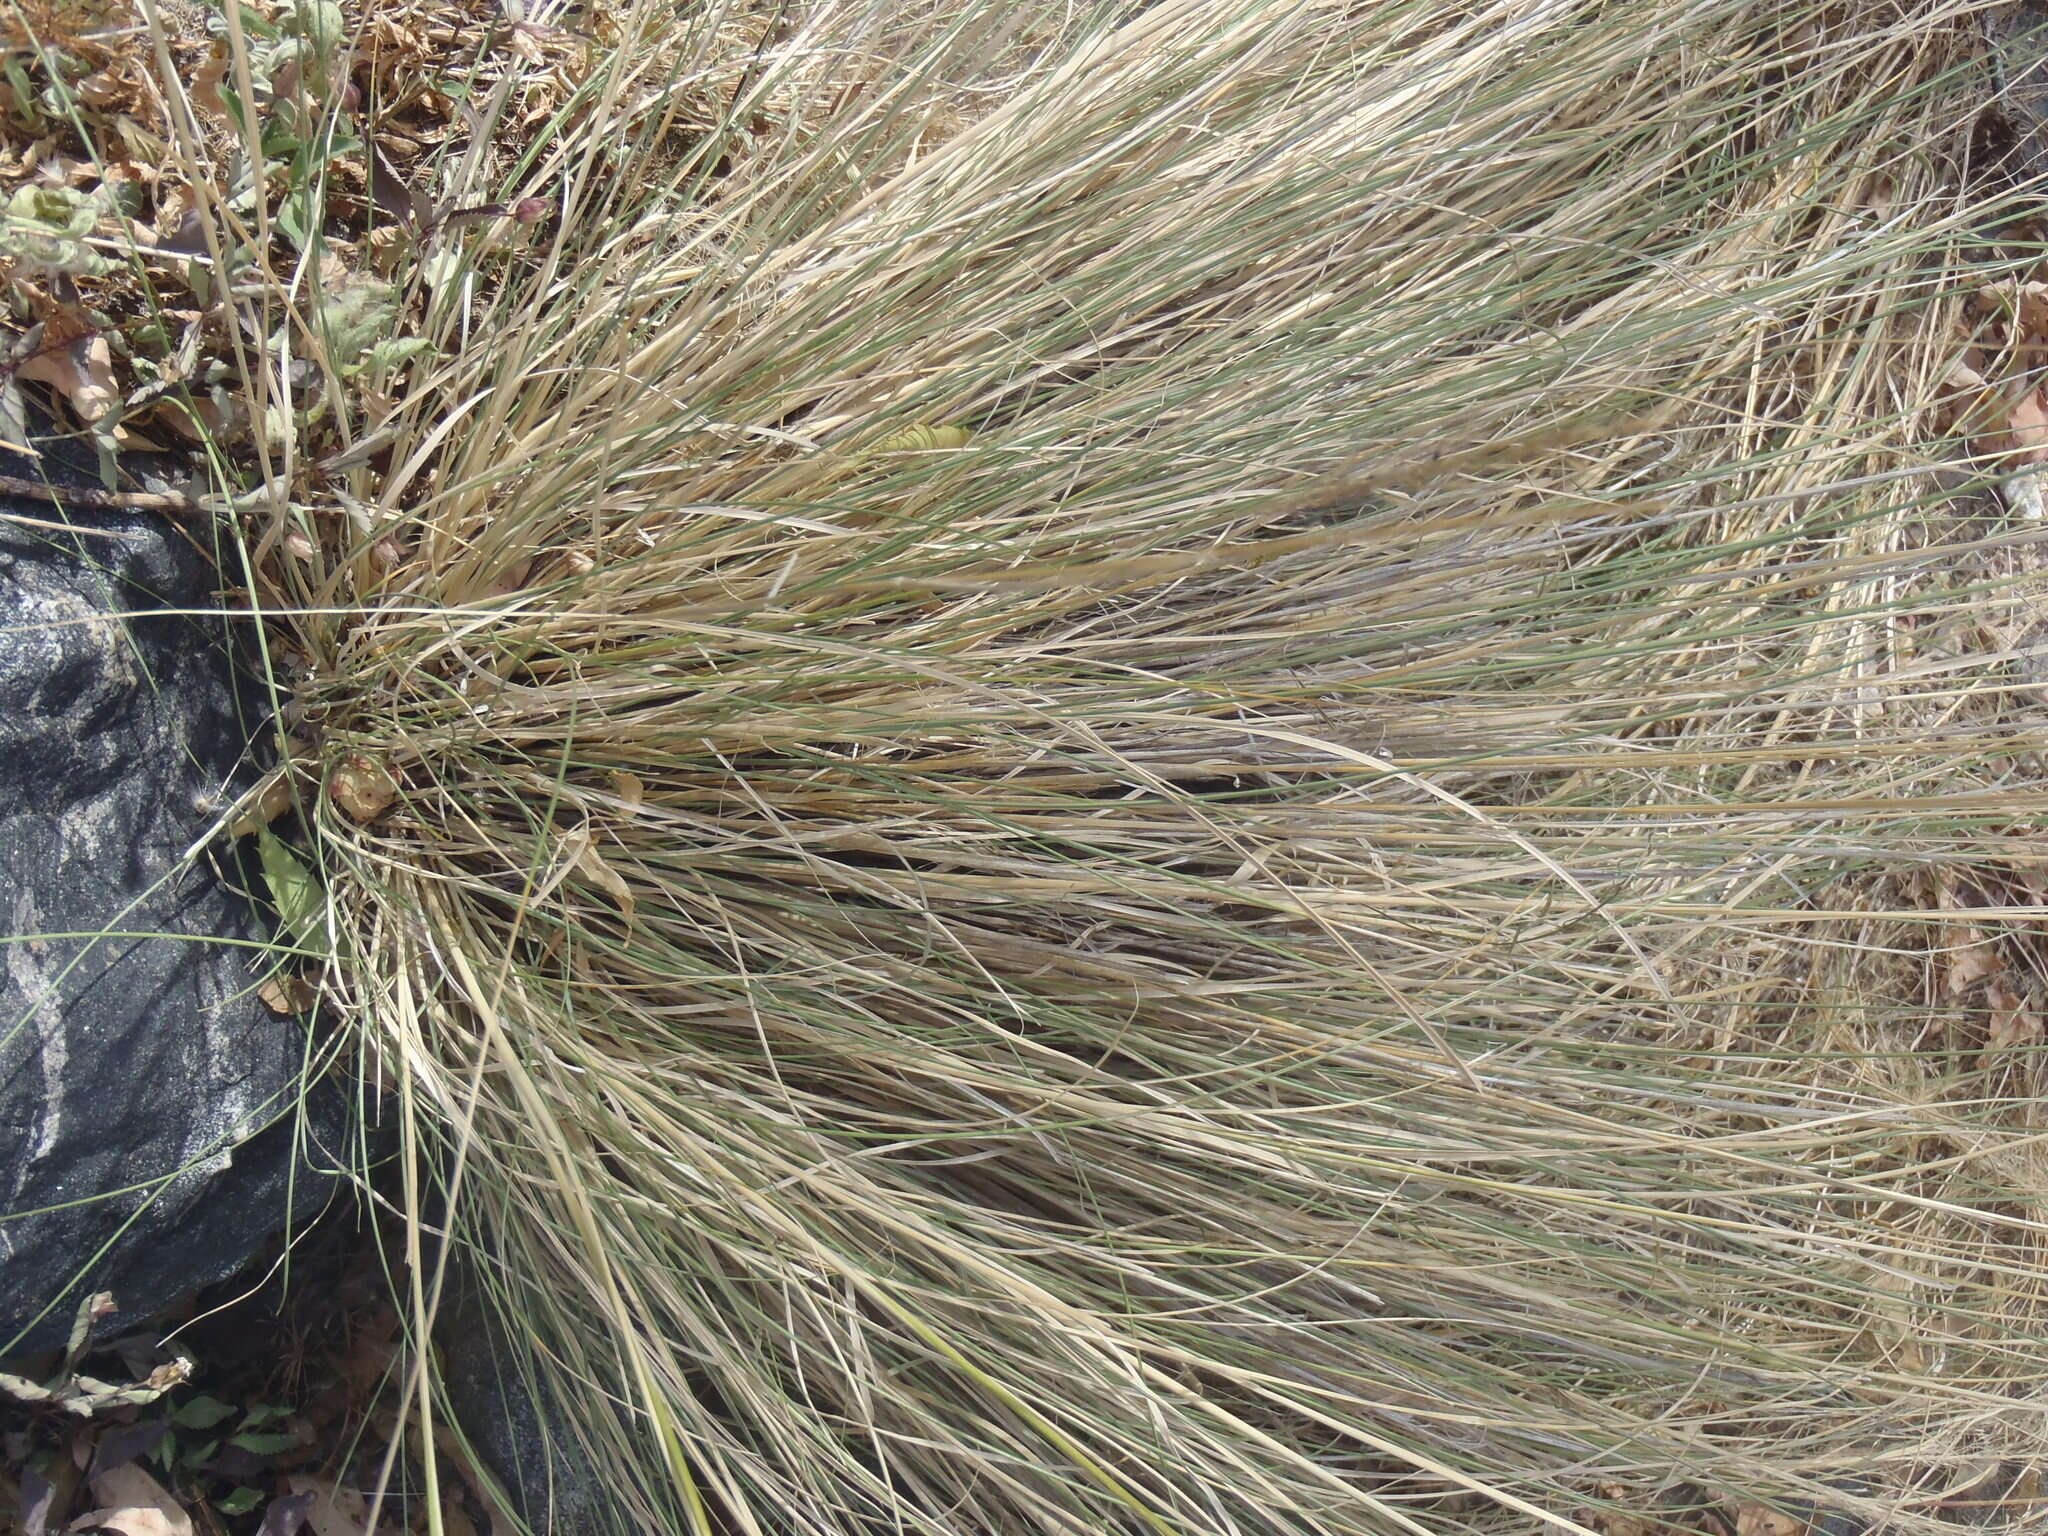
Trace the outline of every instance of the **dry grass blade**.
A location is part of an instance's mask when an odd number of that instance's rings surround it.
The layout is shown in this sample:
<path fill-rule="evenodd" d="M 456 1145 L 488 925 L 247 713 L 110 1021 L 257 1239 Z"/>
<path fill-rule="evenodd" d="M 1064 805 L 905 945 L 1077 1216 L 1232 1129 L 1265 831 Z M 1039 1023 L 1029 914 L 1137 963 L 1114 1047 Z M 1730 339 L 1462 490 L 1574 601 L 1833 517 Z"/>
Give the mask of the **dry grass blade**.
<path fill-rule="evenodd" d="M 1996 1453 L 2040 1376 L 2044 1218 L 2033 1055 L 1985 1051 L 1920 979 L 1943 922 L 1924 884 L 1978 860 L 1989 828 L 2031 837 L 2039 733 L 1973 629 L 1997 540 L 1932 494 L 1937 403 L 1985 223 L 1945 158 L 1970 99 L 1968 8 L 1595 0 L 1169 0 L 1146 5 L 637 6 L 541 158 L 564 213 L 545 249 L 430 295 L 439 360 L 413 364 L 332 488 L 354 512 L 296 573 L 303 713 L 329 755 L 382 765 L 401 791 L 382 819 L 322 822 L 361 1028 L 408 1097 L 416 1189 L 462 1165 L 456 1222 L 616 1487 L 621 1528 L 824 1533 L 1366 1532 L 1569 1525 L 1594 1490 L 1688 1480 L 1763 1501 L 1814 1497 L 1846 1470 L 1899 1490 L 1956 1450 Z M 1373 479 L 1333 505 L 1288 500 L 1336 470 Z M 2027 932 L 2036 911 L 1986 902 L 1980 920 Z"/>

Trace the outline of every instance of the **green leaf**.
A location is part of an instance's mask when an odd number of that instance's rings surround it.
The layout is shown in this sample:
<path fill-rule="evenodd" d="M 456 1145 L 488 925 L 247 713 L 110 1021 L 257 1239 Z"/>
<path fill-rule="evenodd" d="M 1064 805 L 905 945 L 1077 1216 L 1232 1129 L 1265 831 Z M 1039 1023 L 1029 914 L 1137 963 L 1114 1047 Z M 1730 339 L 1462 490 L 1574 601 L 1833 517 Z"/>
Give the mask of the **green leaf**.
<path fill-rule="evenodd" d="M 330 0 L 298 0 L 297 4 L 279 20 L 280 30 L 297 34 L 322 51 L 330 53 L 339 48 L 348 35 L 345 17 L 341 7 Z"/>
<path fill-rule="evenodd" d="M 229 1444 L 256 1455 L 273 1455 L 296 1448 L 300 1443 L 299 1437 L 291 1433 L 267 1433 L 254 1432 L 237 1434 L 229 1438 Z"/>
<path fill-rule="evenodd" d="M 387 338 L 374 343 L 356 365 L 341 369 L 345 377 L 361 371 L 394 368 L 416 357 L 434 353 L 436 349 L 432 339 L 414 336 Z"/>
<path fill-rule="evenodd" d="M 278 226 L 292 243 L 302 251 L 307 249 L 320 222 L 324 201 L 313 187 L 295 185 L 280 201 L 275 217 Z"/>
<path fill-rule="evenodd" d="M 311 316 L 311 326 L 321 338 L 331 364 L 342 377 L 351 377 L 367 366 L 398 361 L 429 345 L 408 347 L 408 341 L 391 336 L 400 319 L 395 287 L 388 283 L 352 278 L 335 285 L 326 292 Z"/>
<path fill-rule="evenodd" d="M 242 1486 L 214 1501 L 214 1505 L 221 1513 L 231 1516 L 243 1514 L 253 1509 L 261 1500 L 263 1496 L 256 1488 Z"/>
<path fill-rule="evenodd" d="M 241 1430 L 250 1430 L 289 1414 L 292 1410 L 286 1405 L 263 1403 L 251 1405 L 240 1426 Z"/>
<path fill-rule="evenodd" d="M 444 245 L 418 263 L 417 269 L 430 290 L 439 296 L 462 277 L 468 268 L 462 252 L 457 248 Z"/>
<path fill-rule="evenodd" d="M 11 90 L 17 110 L 32 123 L 39 123 L 42 117 L 38 92 L 19 61 L 10 55 L 0 62 L 0 67 Z"/>
<path fill-rule="evenodd" d="M 172 1416 L 172 1423 L 180 1427 L 202 1430 L 210 1429 L 236 1413 L 235 1406 L 212 1396 L 202 1395 L 183 1405 Z"/>
<path fill-rule="evenodd" d="M 298 854 L 267 828 L 257 831 L 258 851 L 264 877 L 277 911 L 281 931 L 298 949 L 323 956 L 330 952 L 324 923 L 325 893 L 321 883 Z"/>
<path fill-rule="evenodd" d="M 117 264 L 84 244 L 106 209 L 95 197 L 67 187 L 32 184 L 17 188 L 7 201 L 4 218 L 0 218 L 0 255 L 75 275 L 103 275 L 114 270 Z"/>
<path fill-rule="evenodd" d="M 93 1324 L 98 1318 L 114 1311 L 114 1298 L 110 1292 L 96 1292 L 85 1297 L 77 1308 L 68 1341 L 64 1369 L 67 1374 L 74 1370 L 89 1345 Z"/>
<path fill-rule="evenodd" d="M 265 161 L 289 162 L 295 159 L 306 145 L 304 139 L 291 123 L 275 118 L 265 121 L 259 139 L 259 147 Z M 283 164 L 276 168 L 282 174 Z"/>
<path fill-rule="evenodd" d="M 260 142 L 260 128 L 255 126 L 256 120 L 236 88 L 225 80 L 218 84 L 216 88 L 230 118 L 241 130 L 245 139 L 254 138 Z"/>
<path fill-rule="evenodd" d="M 245 4 L 238 4 L 236 8 L 241 26 L 247 32 L 261 38 L 271 39 L 280 35 L 280 28 L 260 12 Z M 208 30 L 217 35 L 229 35 L 225 17 L 217 15 L 208 19 Z"/>

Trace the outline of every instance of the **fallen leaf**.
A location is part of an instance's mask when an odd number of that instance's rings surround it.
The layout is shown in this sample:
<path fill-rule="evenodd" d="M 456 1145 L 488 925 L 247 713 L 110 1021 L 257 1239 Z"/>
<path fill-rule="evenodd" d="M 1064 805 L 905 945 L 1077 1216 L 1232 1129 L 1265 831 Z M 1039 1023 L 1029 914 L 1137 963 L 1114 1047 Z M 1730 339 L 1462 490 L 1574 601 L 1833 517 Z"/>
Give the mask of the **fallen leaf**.
<path fill-rule="evenodd" d="M 1998 428 L 2004 401 L 1979 370 L 1962 358 L 1951 363 L 1944 382 L 1949 392 L 1942 402 L 1955 430 L 1966 438 L 1975 452 L 1992 454 L 2000 447 L 2003 434 Z"/>
<path fill-rule="evenodd" d="M 543 30 L 527 23 L 515 22 L 509 32 L 503 38 L 504 46 L 514 55 L 530 65 L 543 66 L 547 60 L 546 50 L 542 47 Z"/>
<path fill-rule="evenodd" d="M 312 1493 L 297 1493 L 275 1497 L 266 1508 L 258 1536 L 295 1536 L 308 1520 L 315 1497 Z"/>
<path fill-rule="evenodd" d="M 1794 1517 L 1762 1505 L 1750 1504 L 1739 1506 L 1736 1512 L 1736 1536 L 1800 1536 L 1806 1529 L 1805 1523 Z"/>
<path fill-rule="evenodd" d="M 2048 408 L 2039 391 L 2030 391 L 2009 407 L 2007 425 L 2015 446 L 2014 456 L 2021 464 L 2036 464 L 2048 461 Z"/>
<path fill-rule="evenodd" d="M 599 853 L 587 827 L 580 827 L 564 838 L 565 849 L 570 852 L 576 867 L 595 885 L 617 901 L 629 925 L 634 918 L 636 902 L 629 884 Z"/>
<path fill-rule="evenodd" d="M 101 1433 L 93 1447 L 90 1476 L 96 1478 L 134 1462 L 149 1454 L 171 1427 L 163 1419 L 127 1425 L 112 1426 Z"/>
<path fill-rule="evenodd" d="M 23 1536 L 45 1536 L 57 1491 L 56 1485 L 31 1464 L 22 1469 L 19 1485 L 21 1509 L 20 1517 Z"/>
<path fill-rule="evenodd" d="M 1584 1510 L 1581 1521 L 1605 1536 L 1653 1536 L 1657 1528 L 1652 1521 L 1611 1508 Z M 1628 1503 L 1636 1498 L 1635 1492 L 1620 1484 L 1608 1483 L 1599 1486 L 1598 1491 L 1601 1497 L 1611 1503 Z"/>
<path fill-rule="evenodd" d="M 250 805 L 228 828 L 230 838 L 237 838 L 255 833 L 292 809 L 295 803 L 292 786 L 287 777 L 281 772 L 266 781 Z"/>
<path fill-rule="evenodd" d="M 2004 969 L 1995 951 L 1989 944 L 1974 941 L 1950 953 L 1945 981 L 1946 990 L 1951 997 L 1960 996 L 1977 982 L 2001 973 Z"/>
<path fill-rule="evenodd" d="M 308 1496 L 310 1501 L 304 1508 L 303 1517 L 315 1536 L 361 1536 L 368 1522 L 367 1508 L 361 1495 L 353 1490 L 340 1488 L 331 1482 L 299 1473 L 286 1479 L 292 1495 Z"/>
<path fill-rule="evenodd" d="M 103 1507 L 76 1518 L 67 1529 L 77 1531 L 99 1528 L 128 1536 L 194 1536 L 193 1522 L 162 1485 L 140 1467 L 131 1463 L 111 1470 L 91 1480 L 90 1488 Z"/>
<path fill-rule="evenodd" d="M 298 1016 L 313 1011 L 320 997 L 319 988 L 300 973 L 280 971 L 265 980 L 258 988 L 259 999 L 273 1012 L 285 1016 Z"/>
<path fill-rule="evenodd" d="M 430 203 L 425 194 L 408 185 L 404 176 L 374 140 L 369 144 L 368 191 L 374 204 L 400 224 L 416 227 L 424 224 L 430 216 Z"/>
<path fill-rule="evenodd" d="M 119 74 L 110 70 L 102 70 L 82 78 L 72 87 L 85 106 L 101 111 L 123 102 L 129 94 L 127 85 Z"/>
<path fill-rule="evenodd" d="M 16 377 L 22 380 L 47 383 L 65 397 L 86 425 L 95 425 L 120 405 L 120 395 L 114 379 L 110 349 L 105 335 L 95 332 L 37 353 L 19 366 Z"/>
<path fill-rule="evenodd" d="M 374 821 L 388 810 L 398 796 L 398 787 L 391 773 L 375 760 L 361 753 L 348 753 L 330 772 L 327 788 L 330 798 L 354 821 L 364 824 Z"/>
<path fill-rule="evenodd" d="M 2017 285 L 2014 301 L 2015 316 L 2019 330 L 2025 339 L 2033 340 L 2048 337 L 2048 283 L 2028 281 Z"/>
<path fill-rule="evenodd" d="M 1990 1012 L 1987 1042 L 1992 1049 L 2007 1049 L 2041 1039 L 2043 1022 L 2042 1015 L 2025 1007 L 2025 999 L 2000 976 L 1986 987 L 1986 999 Z"/>

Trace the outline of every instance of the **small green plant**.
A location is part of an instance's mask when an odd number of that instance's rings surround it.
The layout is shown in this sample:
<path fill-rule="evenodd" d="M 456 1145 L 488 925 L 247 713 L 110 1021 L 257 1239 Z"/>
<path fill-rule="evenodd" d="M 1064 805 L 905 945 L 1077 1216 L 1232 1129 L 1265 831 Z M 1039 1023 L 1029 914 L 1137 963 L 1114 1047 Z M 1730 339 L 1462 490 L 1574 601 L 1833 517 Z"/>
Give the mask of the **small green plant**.
<path fill-rule="evenodd" d="M 303 1443 L 299 1435 L 276 1427 L 293 1411 L 282 1405 L 256 1403 L 243 1408 L 202 1393 L 179 1404 L 164 1420 L 164 1432 L 150 1456 L 172 1488 L 210 1488 L 224 1481 L 233 1485 L 209 1497 L 209 1502 L 224 1515 L 240 1515 L 256 1507 L 266 1496 L 263 1490 L 234 1480 L 237 1469 L 298 1448 Z M 242 1452 L 242 1458 L 222 1468 L 223 1452 Z"/>
<path fill-rule="evenodd" d="M 284 188 L 273 213 L 279 227 L 301 251 L 314 247 L 323 221 L 327 176 L 335 160 L 362 155 L 363 142 L 346 107 L 347 29 L 341 8 L 330 0 L 296 0 L 275 23 L 246 5 L 236 5 L 239 28 L 250 41 L 244 52 L 254 97 L 245 101 L 230 70 L 223 70 L 217 88 L 242 136 L 245 151 L 229 190 L 228 209 L 250 216 L 264 187 Z M 233 30 L 223 12 L 210 19 L 213 31 L 224 36 Z"/>
<path fill-rule="evenodd" d="M 122 212 L 109 188 L 86 193 L 68 187 L 29 184 L 12 192 L 0 217 L 0 258 L 34 271 L 80 276 L 100 276 L 115 269 L 116 261 L 86 243 L 108 216 Z"/>

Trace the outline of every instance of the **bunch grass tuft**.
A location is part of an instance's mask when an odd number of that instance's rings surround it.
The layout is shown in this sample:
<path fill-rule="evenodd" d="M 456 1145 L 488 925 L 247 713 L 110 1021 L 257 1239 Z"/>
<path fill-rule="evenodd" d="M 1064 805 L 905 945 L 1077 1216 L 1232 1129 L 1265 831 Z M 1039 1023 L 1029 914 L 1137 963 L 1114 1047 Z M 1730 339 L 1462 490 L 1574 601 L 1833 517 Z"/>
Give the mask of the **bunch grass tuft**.
<path fill-rule="evenodd" d="M 379 764 L 399 793 L 378 821 L 315 807 L 340 992 L 360 1047 L 401 1097 L 417 1320 L 436 1308 L 435 1210 L 560 1399 L 626 1530 L 922 1536 L 1570 1529 L 1689 1487 L 1793 1510 L 1825 1501 L 1929 1530 L 1942 1480 L 2037 1435 L 2044 1324 L 2039 1041 L 1998 1049 L 1942 981 L 1957 880 L 2038 868 L 2040 718 L 1985 615 L 2024 616 L 2039 535 L 1960 500 L 1940 403 L 1966 294 L 2032 259 L 1991 237 L 2012 212 L 1960 167 L 1980 89 L 1969 5 L 1666 0 L 642 3 L 521 164 L 450 159 L 438 194 L 454 204 L 548 189 L 556 217 L 522 250 L 451 231 L 472 280 L 414 277 L 433 346 L 375 379 L 337 518 L 274 615 L 308 665 L 295 704 L 327 760 Z M 1974 917 L 2030 944 L 2039 911 L 2023 899 Z"/>

